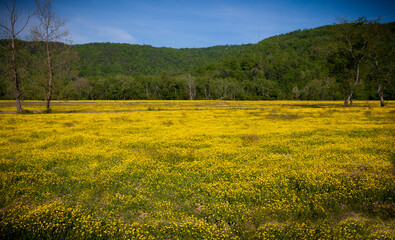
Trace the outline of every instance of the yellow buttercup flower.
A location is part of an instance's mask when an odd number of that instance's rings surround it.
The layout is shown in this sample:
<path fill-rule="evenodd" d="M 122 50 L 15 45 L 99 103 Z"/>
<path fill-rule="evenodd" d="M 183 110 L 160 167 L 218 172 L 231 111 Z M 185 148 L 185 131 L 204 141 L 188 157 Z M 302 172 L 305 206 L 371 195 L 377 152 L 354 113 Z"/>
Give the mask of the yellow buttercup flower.
<path fill-rule="evenodd" d="M 354 107 L 344 108 L 342 102 L 293 101 L 54 101 L 52 114 L 0 114 L 0 238 L 29 238 L 41 236 L 76 239 L 333 239 L 392 239 L 395 234 L 393 217 L 395 189 L 394 184 L 395 114 L 392 101 L 383 109 L 377 103 L 368 101 L 354 102 Z M 44 108 L 33 101 L 25 101 L 26 109 L 38 112 Z M 1 101 L 0 111 L 10 111 L 13 102 Z"/>

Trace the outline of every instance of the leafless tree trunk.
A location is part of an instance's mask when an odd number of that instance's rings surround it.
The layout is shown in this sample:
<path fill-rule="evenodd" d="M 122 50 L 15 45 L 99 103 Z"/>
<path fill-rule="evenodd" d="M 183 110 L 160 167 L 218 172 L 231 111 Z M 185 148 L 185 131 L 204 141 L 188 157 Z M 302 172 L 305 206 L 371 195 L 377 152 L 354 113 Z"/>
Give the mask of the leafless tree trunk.
<path fill-rule="evenodd" d="M 20 81 L 18 74 L 17 57 L 17 50 L 15 41 L 18 35 L 24 30 L 30 19 L 31 15 L 29 13 L 25 23 L 22 28 L 16 30 L 16 24 L 18 21 L 18 15 L 15 8 L 16 0 L 14 0 L 12 6 L 9 6 L 4 0 L 4 4 L 8 11 L 7 21 L 10 21 L 4 24 L 0 24 L 1 31 L 1 35 L 11 41 L 10 45 L 11 51 L 11 68 L 12 76 L 14 84 L 14 94 L 16 101 L 17 112 L 22 112 L 21 98 Z"/>
<path fill-rule="evenodd" d="M 383 107 L 385 106 L 383 93 L 382 90 L 382 85 L 380 80 L 380 76 L 381 68 L 379 65 L 378 57 L 377 54 L 373 53 L 372 56 L 372 57 L 374 64 L 374 68 L 373 73 L 374 71 L 373 77 L 376 78 L 377 83 L 378 87 L 377 93 L 378 93 L 380 99 L 380 103 L 381 107 Z"/>
<path fill-rule="evenodd" d="M 212 97 L 211 96 L 209 86 L 207 86 L 204 88 L 205 94 L 205 99 L 208 100 Z"/>
<path fill-rule="evenodd" d="M 350 107 L 352 104 L 352 98 L 354 91 L 355 86 L 359 85 L 360 79 L 360 67 L 362 62 L 368 53 L 368 52 L 364 50 L 366 49 L 367 45 L 367 41 L 364 41 L 364 44 L 361 49 L 359 53 L 360 54 L 355 54 L 355 49 L 354 51 L 353 45 L 348 37 L 346 37 L 346 38 L 348 45 L 348 50 L 355 64 L 355 80 L 350 89 L 349 95 L 347 97 L 344 104 L 345 108 L 348 104 L 350 101 Z"/>
<path fill-rule="evenodd" d="M 48 112 L 50 109 L 50 102 L 52 99 L 53 90 L 54 72 L 54 63 L 53 56 L 55 53 L 52 48 L 59 42 L 69 35 L 68 30 L 62 28 L 65 26 L 65 20 L 57 16 L 52 9 L 52 4 L 51 0 L 36 0 L 36 8 L 39 24 L 35 26 L 31 29 L 31 33 L 35 41 L 44 42 L 45 46 L 47 71 L 48 77 L 47 85 L 46 106 Z"/>
<path fill-rule="evenodd" d="M 190 74 L 188 74 L 187 77 L 187 83 L 189 98 L 189 100 L 193 100 L 195 98 L 196 94 L 196 87 L 194 79 L 192 78 Z"/>
<path fill-rule="evenodd" d="M 354 87 L 358 85 L 360 80 L 360 63 L 357 63 L 355 74 L 355 80 L 352 86 L 351 86 L 349 94 L 346 99 L 344 105 L 345 107 L 349 105 L 348 104 L 350 101 L 350 106 L 352 106 L 352 98 L 354 91 Z"/>
<path fill-rule="evenodd" d="M 297 86 L 296 86 L 292 88 L 292 91 L 293 99 L 298 100 L 300 96 L 300 92 Z"/>
<path fill-rule="evenodd" d="M 48 72 L 49 76 L 48 83 L 48 92 L 46 100 L 46 107 L 48 111 L 50 108 L 50 102 L 52 97 L 53 89 L 52 85 L 53 79 L 52 67 L 51 60 L 50 52 L 49 47 L 49 43 L 50 42 L 46 41 L 46 45 L 47 59 Z"/>
<path fill-rule="evenodd" d="M 145 86 L 146 94 L 146 99 L 148 100 L 150 97 L 149 93 L 149 89 L 148 82 Z"/>
<path fill-rule="evenodd" d="M 377 41 L 377 36 L 372 31 L 372 26 L 378 22 L 378 20 L 368 20 L 364 17 L 360 17 L 355 21 L 349 22 L 346 20 L 342 20 L 341 24 L 338 29 L 338 35 L 343 43 L 344 50 L 348 52 L 348 60 L 347 60 L 352 67 L 353 74 L 353 78 L 349 79 L 349 92 L 344 102 L 344 106 L 352 105 L 352 98 L 355 91 L 356 86 L 361 83 L 361 68 L 363 64 L 367 61 L 370 53 Z"/>
<path fill-rule="evenodd" d="M 14 36 L 11 41 L 12 55 L 12 71 L 14 83 L 14 90 L 16 102 L 17 112 L 22 112 L 21 99 L 21 93 L 19 85 L 19 81 L 17 67 L 16 56 L 16 52 L 15 41 Z"/>
<path fill-rule="evenodd" d="M 381 87 L 381 85 L 379 82 L 378 87 L 378 91 L 377 91 L 380 98 L 380 103 L 381 107 L 384 107 L 385 106 L 383 94 Z"/>

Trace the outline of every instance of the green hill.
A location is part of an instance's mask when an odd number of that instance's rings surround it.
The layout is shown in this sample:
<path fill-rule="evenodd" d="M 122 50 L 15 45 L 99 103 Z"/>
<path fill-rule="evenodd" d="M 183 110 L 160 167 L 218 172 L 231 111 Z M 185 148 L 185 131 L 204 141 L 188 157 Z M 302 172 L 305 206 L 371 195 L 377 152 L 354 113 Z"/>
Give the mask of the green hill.
<path fill-rule="evenodd" d="M 341 25 L 331 25 L 313 29 L 299 30 L 285 34 L 268 38 L 247 47 L 242 51 L 231 56 L 220 62 L 208 64 L 196 70 L 195 75 L 212 80 L 225 80 L 229 83 L 227 98 L 244 99 L 293 99 L 297 98 L 315 100 L 332 100 L 343 99 L 348 88 L 348 80 L 346 81 L 344 76 L 340 76 L 344 72 L 351 72 L 350 68 L 345 61 L 347 54 L 339 45 L 337 41 L 336 30 Z M 385 81 L 384 94 L 387 99 L 395 99 L 395 85 L 391 82 L 394 59 L 394 43 L 395 23 L 381 25 L 385 28 L 377 52 L 387 52 L 387 59 L 380 62 L 389 69 L 389 78 Z M 372 79 L 368 61 L 361 69 L 361 81 L 354 96 L 358 99 L 377 99 L 377 87 Z"/>
<path fill-rule="evenodd" d="M 208 62 L 217 61 L 231 55 L 239 53 L 249 45 L 214 46 L 206 48 L 176 49 L 163 47 L 159 48 L 146 45 L 138 45 L 111 43 L 91 43 L 89 44 L 77 45 L 73 46 L 78 53 L 80 60 L 79 64 L 80 68 L 80 76 L 88 77 L 93 76 L 135 75 L 154 75 L 159 74 L 165 71 L 173 74 L 181 74 L 202 66 Z"/>
<path fill-rule="evenodd" d="M 187 49 L 157 48 L 152 46 L 109 43 L 92 43 L 72 46 L 78 56 L 78 61 L 72 66 L 76 73 L 73 77 L 62 77 L 56 84 L 55 98 L 63 99 L 242 99 L 296 99 L 331 100 L 344 99 L 349 83 L 351 68 L 347 64 L 346 53 L 337 44 L 335 30 L 341 25 L 331 25 L 313 29 L 299 30 L 265 39 L 256 44 L 223 46 Z M 27 42 L 19 43 L 27 46 L 23 52 L 24 68 L 20 70 L 23 81 L 25 99 L 45 99 L 45 90 L 37 82 L 43 81 L 34 69 L 36 49 Z M 361 81 L 354 94 L 355 99 L 377 99 L 377 87 L 371 79 L 372 74 L 366 63 L 361 72 Z M 395 23 L 383 24 L 386 30 L 381 45 L 381 52 L 394 52 Z M 395 99 L 395 87 L 391 80 L 393 64 L 394 54 L 383 63 L 392 71 L 382 88 L 386 99 Z M 1 71 L 0 99 L 12 99 L 12 81 L 7 80 L 6 71 Z M 1 55 L 4 62 L 4 54 Z M 4 53 L 4 48 L 0 49 Z"/>
<path fill-rule="evenodd" d="M 332 38 L 331 34 L 332 26 L 328 26 L 310 30 L 299 30 L 286 34 L 272 37 L 250 46 L 239 53 L 233 55 L 224 60 L 213 65 L 209 64 L 202 68 L 200 68 L 195 72 L 199 75 L 210 75 L 214 78 L 230 79 L 242 85 L 235 94 L 238 95 L 251 95 L 249 86 L 262 89 L 254 94 L 259 99 L 261 94 L 266 98 L 292 98 L 291 93 L 292 88 L 303 89 L 306 84 L 317 79 L 327 79 L 329 72 L 326 62 L 328 51 L 327 46 L 331 44 Z"/>

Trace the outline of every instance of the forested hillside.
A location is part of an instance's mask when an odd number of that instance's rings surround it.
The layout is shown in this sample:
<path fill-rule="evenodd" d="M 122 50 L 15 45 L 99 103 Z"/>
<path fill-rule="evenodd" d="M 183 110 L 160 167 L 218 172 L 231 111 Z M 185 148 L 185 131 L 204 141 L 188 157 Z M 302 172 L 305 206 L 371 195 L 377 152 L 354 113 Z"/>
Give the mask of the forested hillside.
<path fill-rule="evenodd" d="M 292 96 L 292 89 L 300 93 L 295 95 L 301 95 L 301 91 L 306 85 L 314 80 L 329 81 L 329 69 L 327 63 L 327 59 L 332 41 L 332 26 L 328 26 L 310 30 L 299 30 L 286 34 L 269 38 L 251 46 L 239 54 L 232 56 L 221 62 L 207 65 L 205 67 L 197 69 L 196 75 L 204 77 L 210 76 L 211 79 L 221 79 L 234 85 L 229 91 L 230 95 L 240 98 L 275 99 L 279 98 L 283 99 L 286 98 L 291 99 L 298 96 Z M 332 94 L 328 94 L 327 99 L 337 98 Z M 305 97 L 317 98 L 315 96 L 308 96 L 307 92 Z"/>
<path fill-rule="evenodd" d="M 197 70 L 195 74 L 201 78 L 216 82 L 226 82 L 227 90 L 226 98 L 247 99 L 285 99 L 342 100 L 348 88 L 348 82 L 353 70 L 348 61 L 346 50 L 339 46 L 337 37 L 339 25 L 326 26 L 308 30 L 299 30 L 286 34 L 269 38 L 250 46 L 242 52 L 230 57 L 223 61 L 207 65 Z M 356 99 L 377 99 L 377 88 L 371 85 L 376 83 L 370 79 L 371 71 L 368 60 L 361 71 L 362 80 L 355 95 Z M 393 66 L 394 57 L 393 53 L 388 53 L 394 51 L 394 41 L 395 23 L 382 25 L 387 30 L 382 37 L 383 42 L 380 47 L 388 57 L 383 64 Z M 393 70 L 390 66 L 389 72 L 390 76 L 384 88 L 386 98 L 394 99 L 395 88 L 391 81 Z"/>
<path fill-rule="evenodd" d="M 352 87 L 353 99 L 377 99 L 377 83 L 380 75 L 379 85 L 385 99 L 395 99 L 395 87 L 392 80 L 393 75 L 395 23 L 378 25 L 381 30 L 375 44 L 375 49 L 364 55 L 365 60 L 360 65 L 359 80 L 352 86 L 354 67 L 345 44 L 341 45 L 339 34 L 342 25 L 323 26 L 315 29 L 301 30 L 265 39 L 256 44 L 224 46 L 190 49 L 155 48 L 151 46 L 107 43 L 95 43 L 72 46 L 78 56 L 72 66 L 73 74 L 63 75 L 56 80 L 54 94 L 56 99 L 237 99 L 241 100 L 282 99 L 343 100 Z M 21 71 L 24 99 L 45 99 L 45 88 L 40 87 L 41 77 L 33 67 L 37 50 L 27 42 L 19 42 L 24 46 L 20 52 L 23 53 L 20 61 L 25 61 L 24 67 Z M 0 99 L 12 99 L 12 81 L 8 80 L 4 66 L 1 73 Z M 372 53 L 379 57 L 380 67 L 374 65 Z M 2 61 L 6 63 L 5 48 L 2 48 Z M 361 43 L 356 42 L 355 49 Z"/>
<path fill-rule="evenodd" d="M 91 43 L 89 44 L 77 45 L 73 46 L 78 53 L 80 60 L 80 75 L 85 77 L 98 76 L 131 75 L 154 75 L 159 74 L 165 71 L 171 74 L 181 74 L 202 66 L 208 62 L 218 61 L 227 56 L 239 53 L 249 45 L 216 46 L 207 48 L 176 49 L 163 47 L 157 48 L 147 45 L 137 45 L 110 43 Z"/>

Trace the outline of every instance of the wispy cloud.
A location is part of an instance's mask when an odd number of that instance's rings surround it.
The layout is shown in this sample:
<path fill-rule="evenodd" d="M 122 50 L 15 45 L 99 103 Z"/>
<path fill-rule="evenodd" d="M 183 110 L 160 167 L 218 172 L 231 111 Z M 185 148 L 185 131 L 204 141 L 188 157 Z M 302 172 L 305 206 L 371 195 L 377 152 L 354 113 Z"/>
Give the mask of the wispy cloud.
<path fill-rule="evenodd" d="M 69 22 L 68 26 L 73 34 L 72 39 L 73 37 L 73 42 L 77 44 L 91 42 L 103 42 L 126 43 L 130 43 L 132 44 L 137 43 L 136 38 L 130 33 L 124 29 L 112 26 L 107 26 L 96 23 L 98 22 L 93 23 L 83 18 L 78 17 L 73 19 Z"/>
<path fill-rule="evenodd" d="M 263 38 L 299 29 L 310 28 L 333 23 L 336 16 L 347 16 L 353 18 L 360 16 L 372 17 L 377 16 L 390 16 L 385 18 L 387 22 L 394 18 L 391 10 L 395 4 L 383 3 L 388 0 L 376 0 L 376 4 L 370 4 L 368 0 L 360 0 L 355 8 L 357 0 L 350 0 L 316 1 L 312 0 L 296 1 L 283 0 L 273 1 L 251 0 L 202 0 L 198 1 L 190 0 L 146 0 L 142 1 L 132 0 L 115 0 L 111 1 L 99 0 L 80 1 L 74 0 L 57 0 L 55 4 L 60 15 L 69 18 L 68 26 L 74 43 L 103 42 L 114 42 L 146 44 L 155 46 L 180 47 L 201 47 L 222 44 L 236 44 L 256 42 Z"/>
<path fill-rule="evenodd" d="M 134 37 L 126 31 L 122 29 L 120 29 L 113 27 L 101 27 L 99 30 L 98 35 L 104 39 L 108 39 L 112 42 L 129 43 L 136 43 L 136 41 Z"/>

